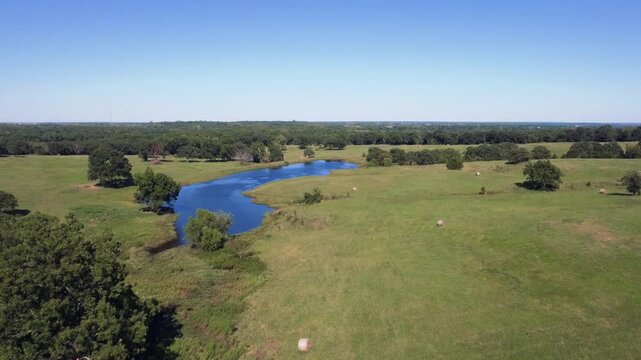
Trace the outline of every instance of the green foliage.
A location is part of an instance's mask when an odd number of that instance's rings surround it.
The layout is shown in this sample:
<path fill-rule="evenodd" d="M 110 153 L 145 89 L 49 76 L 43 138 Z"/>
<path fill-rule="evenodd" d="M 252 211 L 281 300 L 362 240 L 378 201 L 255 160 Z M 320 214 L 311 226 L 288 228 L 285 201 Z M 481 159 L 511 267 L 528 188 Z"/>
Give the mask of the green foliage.
<path fill-rule="evenodd" d="M 189 241 L 191 241 L 194 247 L 208 251 L 214 251 L 222 248 L 229 237 L 228 230 L 232 220 L 231 215 L 223 212 L 213 212 L 202 209 L 198 209 L 195 217 L 191 218 L 185 228 L 186 236 Z"/>
<path fill-rule="evenodd" d="M 629 170 L 620 180 L 626 187 L 627 191 L 634 195 L 641 195 L 641 171 L 637 170 Z"/>
<path fill-rule="evenodd" d="M 185 145 L 178 148 L 176 152 L 176 157 L 186 159 L 188 162 L 190 159 L 194 159 L 200 157 L 200 151 L 197 147 L 189 145 Z"/>
<path fill-rule="evenodd" d="M 578 142 L 573 144 L 565 155 L 564 158 L 621 158 L 625 155 L 620 145 L 616 142 L 610 142 L 603 144 L 592 141 L 586 141 L 582 142 Z"/>
<path fill-rule="evenodd" d="M 0 212 L 4 212 L 13 210 L 17 208 L 18 204 L 17 200 L 13 194 L 9 193 L 8 192 L 0 191 Z"/>
<path fill-rule="evenodd" d="M 520 149 L 516 144 L 509 142 L 510 143 L 490 144 L 484 144 L 477 146 L 472 146 L 467 148 L 464 155 L 465 161 L 482 161 L 505 160 L 510 160 L 511 156 Z"/>
<path fill-rule="evenodd" d="M 366 159 L 368 165 L 373 166 L 392 166 L 392 157 L 390 152 L 381 149 L 377 147 L 370 147 L 367 154 Z"/>
<path fill-rule="evenodd" d="M 309 146 L 306 146 L 304 149 L 303 154 L 305 158 L 311 159 L 315 157 L 315 153 L 313 149 Z"/>
<path fill-rule="evenodd" d="M 638 143 L 633 145 L 626 145 L 626 148 L 625 157 L 628 158 L 634 159 L 641 158 L 641 142 Z"/>
<path fill-rule="evenodd" d="M 254 142 L 251 146 L 250 150 L 251 152 L 252 161 L 256 163 L 267 162 L 268 162 L 268 156 L 267 151 L 265 145 L 261 142 Z"/>
<path fill-rule="evenodd" d="M 268 149 L 269 153 L 269 161 L 272 162 L 283 161 L 284 159 L 284 154 L 282 149 L 282 145 L 277 142 L 274 142 L 269 145 Z"/>
<path fill-rule="evenodd" d="M 175 358 L 168 347 L 180 333 L 180 326 L 175 319 L 172 310 L 160 307 L 156 301 L 142 301 L 125 282 L 126 273 L 123 265 L 118 261 L 119 245 L 107 234 L 91 241 L 85 237 L 82 225 L 71 216 L 63 223 L 55 218 L 38 213 L 21 218 L 5 220 L 0 225 L 0 354 L 3 359 L 75 359 L 85 357 L 93 359 L 128 359 Z"/>
<path fill-rule="evenodd" d="M 549 160 L 539 160 L 533 163 L 528 161 L 522 174 L 526 176 L 526 180 L 523 184 L 525 187 L 534 190 L 541 190 L 552 191 L 558 189 L 562 182 L 561 178 L 562 174 L 561 170 L 556 166 L 552 164 Z"/>
<path fill-rule="evenodd" d="M 301 198 L 300 203 L 308 205 L 309 205 L 322 202 L 323 196 L 321 190 L 317 188 L 315 188 L 311 193 L 309 192 L 304 192 L 302 199 Z"/>
<path fill-rule="evenodd" d="M 97 180 L 100 186 L 110 186 L 117 185 L 118 181 L 122 181 L 126 182 L 131 179 L 131 165 L 122 153 L 106 145 L 102 145 L 95 149 L 89 156 L 89 163 L 87 176 L 89 180 Z"/>
<path fill-rule="evenodd" d="M 510 155 L 508 161 L 508 163 L 512 164 L 516 164 L 529 161 L 530 157 L 530 153 L 527 149 L 523 148 L 518 148 L 514 150 L 513 150 Z"/>
<path fill-rule="evenodd" d="M 162 173 L 155 173 L 149 166 L 144 173 L 135 174 L 135 184 L 138 188 L 134 195 L 135 200 L 139 203 L 147 205 L 153 211 L 158 212 L 165 207 L 170 208 L 173 206 L 173 201 L 177 198 L 180 191 L 180 185 L 169 176 Z"/>
<path fill-rule="evenodd" d="M 452 170 L 461 170 L 464 166 L 463 160 L 463 156 L 457 151 L 453 149 L 446 149 L 442 151 L 442 156 L 446 165 L 447 169 Z"/>
<path fill-rule="evenodd" d="M 547 147 L 541 145 L 537 145 L 532 149 L 531 154 L 532 158 L 537 160 L 544 159 L 549 159 L 552 157 L 552 153 L 550 151 Z"/>

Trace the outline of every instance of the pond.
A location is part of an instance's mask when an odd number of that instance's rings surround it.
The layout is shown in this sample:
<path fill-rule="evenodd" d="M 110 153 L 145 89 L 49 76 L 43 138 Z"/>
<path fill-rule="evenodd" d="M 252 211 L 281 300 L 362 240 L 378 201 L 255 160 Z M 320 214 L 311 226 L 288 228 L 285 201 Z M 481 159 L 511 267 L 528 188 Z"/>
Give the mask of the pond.
<path fill-rule="evenodd" d="M 264 215 L 273 209 L 265 205 L 253 203 L 250 197 L 243 195 L 243 193 L 264 184 L 274 181 L 295 178 L 305 176 L 327 176 L 332 170 L 349 169 L 357 168 L 356 164 L 340 161 L 331 161 L 319 160 L 311 162 L 294 164 L 276 168 L 269 168 L 242 172 L 210 181 L 183 186 L 174 205 L 174 209 L 177 215 L 176 228 L 180 244 L 185 244 L 184 229 L 190 217 L 194 216 L 197 209 L 204 209 L 214 211 L 223 211 L 231 214 L 233 219 L 230 229 L 230 234 L 236 234 L 248 231 L 260 226 Z"/>

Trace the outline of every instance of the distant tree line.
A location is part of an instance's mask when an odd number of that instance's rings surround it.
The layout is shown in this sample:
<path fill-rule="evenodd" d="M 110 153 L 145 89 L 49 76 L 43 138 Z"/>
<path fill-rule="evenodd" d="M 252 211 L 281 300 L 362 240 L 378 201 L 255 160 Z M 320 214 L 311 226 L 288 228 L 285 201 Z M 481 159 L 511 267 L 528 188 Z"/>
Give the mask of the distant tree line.
<path fill-rule="evenodd" d="M 538 124 L 459 124 L 452 125 L 427 123 L 306 123 L 293 122 L 237 122 L 231 123 L 209 122 L 189 122 L 118 124 L 0 124 L 0 154 L 15 155 L 37 154 L 50 155 L 87 155 L 101 145 L 109 145 L 126 155 L 139 155 L 145 159 L 156 159 L 165 155 L 175 155 L 189 160 L 197 158 L 222 161 L 237 160 L 261 162 L 279 158 L 277 147 L 294 144 L 299 145 L 303 149 L 310 144 L 330 149 L 341 149 L 348 145 L 371 145 L 460 144 L 467 145 L 513 143 L 518 144 L 542 142 L 584 142 L 641 141 L 641 126 L 627 126 L 617 127 L 609 125 L 594 127 L 587 126 L 575 127 Z"/>
<path fill-rule="evenodd" d="M 440 164 L 445 163 L 448 169 L 457 170 L 463 168 L 463 158 L 460 152 L 452 148 L 431 150 L 426 149 L 415 151 L 408 151 L 398 148 L 393 148 L 389 151 L 376 147 L 370 147 L 365 159 L 370 166 L 390 166 L 394 164 L 399 165 L 423 165 Z"/>

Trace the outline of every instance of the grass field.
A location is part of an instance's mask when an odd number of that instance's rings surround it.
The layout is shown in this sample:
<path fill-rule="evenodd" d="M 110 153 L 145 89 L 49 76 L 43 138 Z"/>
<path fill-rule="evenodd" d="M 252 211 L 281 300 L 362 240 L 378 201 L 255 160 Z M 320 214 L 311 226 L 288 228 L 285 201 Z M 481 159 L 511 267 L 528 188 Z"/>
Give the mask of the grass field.
<path fill-rule="evenodd" d="M 338 172 L 327 178 L 302 178 L 269 184 L 251 192 L 259 201 L 283 207 L 266 225 L 254 246 L 269 269 L 268 282 L 249 299 L 249 307 L 239 328 L 241 338 L 256 352 L 269 354 L 271 359 L 296 358 L 297 338 L 310 336 L 315 346 L 305 357 L 311 359 L 470 359 L 635 358 L 641 351 L 641 224 L 638 217 L 641 201 L 639 197 L 597 194 L 601 186 L 613 192 L 624 192 L 614 181 L 628 168 L 641 168 L 640 160 L 555 160 L 567 175 L 561 191 L 550 193 L 531 192 L 514 186 L 521 178 L 522 165 L 506 165 L 500 162 L 468 163 L 463 171 L 447 171 L 443 166 L 372 168 Z M 290 205 L 297 195 L 318 186 L 326 195 L 351 193 L 349 198 L 327 201 L 314 206 Z M 482 185 L 491 193 L 485 196 L 477 194 Z M 435 226 L 439 218 L 448 222 L 442 229 Z"/>
<path fill-rule="evenodd" d="M 624 190 L 614 182 L 629 168 L 641 168 L 641 160 L 555 160 L 567 174 L 561 192 L 536 194 L 513 186 L 522 179 L 520 165 L 506 165 L 500 162 L 467 163 L 463 171 L 446 171 L 443 166 L 366 168 L 335 173 L 327 177 L 302 178 L 269 184 L 252 192 L 258 200 L 281 208 L 261 229 L 241 236 L 222 252 L 207 254 L 182 246 L 153 255 L 149 250 L 175 238 L 173 216 L 142 213 L 132 201 L 133 189 L 98 189 L 86 180 L 87 157 L 26 156 L 0 158 L 0 189 L 15 194 L 23 208 L 59 216 L 73 211 L 93 232 L 109 228 L 123 244 L 123 256 L 130 272 L 129 281 L 142 296 L 155 296 L 166 304 L 176 304 L 185 335 L 174 345 L 184 359 L 236 358 L 244 354 L 248 358 L 296 358 L 296 340 L 302 336 L 311 336 L 315 347 L 305 357 L 316 359 L 399 358 L 634 358 L 641 350 L 641 279 L 639 197 L 598 195 L 598 188 L 607 187 L 612 194 Z M 227 163 L 169 161 L 153 168 L 187 184 L 258 167 Z M 339 158 L 361 163 L 368 146 L 349 146 L 343 151 L 317 150 L 317 158 Z M 311 206 L 291 205 L 293 199 L 317 186 L 326 194 L 342 198 Z M 301 150 L 290 146 L 285 161 L 301 161 Z M 134 172 L 144 170 L 145 163 L 131 156 Z M 557 154 L 565 152 L 569 144 L 553 144 L 549 147 Z M 437 229 L 434 222 L 442 217 L 448 225 Z M 476 195 L 483 185 L 491 194 Z"/>

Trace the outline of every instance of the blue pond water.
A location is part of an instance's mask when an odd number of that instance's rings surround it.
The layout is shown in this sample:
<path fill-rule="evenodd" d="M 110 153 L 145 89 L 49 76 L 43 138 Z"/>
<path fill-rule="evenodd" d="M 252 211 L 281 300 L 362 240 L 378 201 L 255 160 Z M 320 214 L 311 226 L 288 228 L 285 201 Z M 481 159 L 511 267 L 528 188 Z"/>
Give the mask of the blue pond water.
<path fill-rule="evenodd" d="M 326 176 L 333 170 L 357 168 L 356 164 L 340 161 L 331 161 L 319 160 L 306 163 L 301 163 L 270 169 L 262 169 L 243 172 L 206 182 L 198 183 L 182 187 L 178 197 L 174 204 L 174 209 L 177 215 L 176 227 L 180 244 L 185 243 L 184 234 L 184 228 L 190 217 L 193 217 L 199 208 L 215 211 L 224 211 L 230 213 L 233 219 L 230 229 L 230 234 L 236 234 L 250 230 L 257 227 L 261 224 L 264 214 L 272 210 L 269 206 L 252 203 L 251 199 L 242 193 L 269 182 L 306 176 Z"/>

